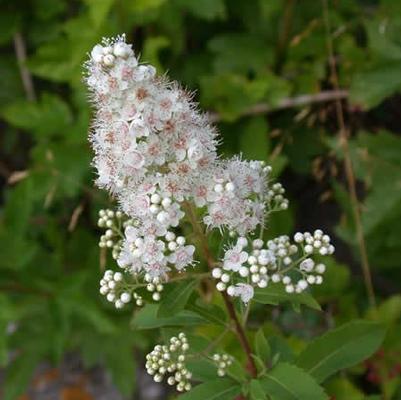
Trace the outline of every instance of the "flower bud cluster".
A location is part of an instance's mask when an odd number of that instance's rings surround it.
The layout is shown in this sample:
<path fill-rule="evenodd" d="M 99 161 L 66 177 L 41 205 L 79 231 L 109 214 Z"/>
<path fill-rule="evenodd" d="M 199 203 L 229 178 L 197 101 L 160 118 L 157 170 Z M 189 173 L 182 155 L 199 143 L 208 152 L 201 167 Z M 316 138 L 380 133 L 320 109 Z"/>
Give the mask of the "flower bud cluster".
<path fill-rule="evenodd" d="M 98 227 L 105 229 L 105 233 L 100 237 L 99 246 L 101 248 L 107 248 L 112 249 L 112 255 L 114 259 L 118 258 L 120 252 L 122 241 L 121 231 L 124 227 L 128 226 L 134 222 L 130 219 L 127 219 L 126 215 L 119 211 L 115 211 L 108 209 L 102 210 L 99 211 Z"/>
<path fill-rule="evenodd" d="M 152 299 L 155 301 L 159 301 L 161 298 L 161 293 L 164 289 L 164 285 L 159 277 L 152 277 L 151 275 L 147 273 L 144 277 L 145 282 L 148 282 L 146 286 L 146 290 L 151 293 L 152 293 Z"/>
<path fill-rule="evenodd" d="M 254 295 L 254 288 L 265 288 L 271 283 L 282 283 L 288 293 L 302 293 L 309 285 L 322 283 L 322 275 L 325 270 L 324 264 L 315 262 L 310 256 L 314 254 L 321 255 L 329 255 L 334 252 L 334 248 L 330 243 L 330 238 L 318 229 L 313 235 L 307 232 L 303 234 L 296 233 L 295 238 L 297 244 L 291 243 L 290 238 L 284 235 L 268 241 L 264 243 L 262 239 L 256 239 L 251 242 L 244 237 L 239 237 L 236 243 L 225 251 L 221 267 L 217 267 L 212 270 L 212 275 L 217 281 L 216 288 L 220 291 L 226 291 L 229 296 L 240 297 L 244 303 L 248 303 Z"/>
<path fill-rule="evenodd" d="M 106 270 L 103 277 L 100 282 L 100 293 L 105 296 L 108 301 L 114 303 L 115 307 L 119 309 L 123 308 L 125 304 L 130 303 L 134 299 L 137 306 L 143 306 L 143 301 L 141 296 L 131 290 L 127 290 L 127 285 L 121 272 L 115 272 L 115 273 L 111 270 Z"/>
<path fill-rule="evenodd" d="M 270 211 L 271 210 L 285 210 L 288 208 L 289 202 L 284 196 L 285 192 L 285 190 L 282 185 L 282 184 L 277 182 L 272 185 L 267 192 L 266 196 Z"/>
<path fill-rule="evenodd" d="M 330 255 L 334 253 L 334 246 L 330 243 L 331 239 L 328 235 L 323 233 L 322 230 L 318 229 L 312 234 L 308 232 L 303 233 L 297 232 L 294 236 L 294 241 L 297 243 L 302 245 L 304 250 L 305 254 L 311 254 Z"/>
<path fill-rule="evenodd" d="M 144 188 L 140 196 L 133 194 L 128 204 L 123 205 L 124 211 L 128 214 L 132 214 L 134 213 L 139 216 L 139 220 L 145 234 L 150 234 L 158 236 L 163 236 L 169 228 L 178 226 L 180 221 L 183 217 L 185 215 L 181 208 L 179 203 L 173 199 L 170 193 L 164 191 L 157 185 L 152 187 Z"/>
<path fill-rule="evenodd" d="M 167 383 L 172 386 L 176 384 L 176 389 L 181 392 L 190 390 L 191 386 L 190 379 L 192 378 L 192 374 L 187 368 L 185 363 L 186 359 L 186 354 L 189 349 L 189 345 L 185 333 L 181 333 L 176 337 L 171 337 L 169 345 L 159 345 L 155 346 L 154 350 L 146 356 L 146 362 L 145 366 L 149 375 L 153 376 L 154 382 L 162 382 L 167 375 Z"/>
<path fill-rule="evenodd" d="M 215 363 L 217 367 L 217 375 L 220 377 L 225 377 L 227 368 L 231 365 L 233 361 L 233 357 L 227 354 L 219 354 L 217 353 L 212 356 L 212 359 Z"/>
<path fill-rule="evenodd" d="M 121 41 L 117 41 L 117 42 L 113 44 L 107 42 L 105 46 L 97 45 L 94 47 L 91 54 L 94 61 L 106 67 L 112 67 L 115 63 L 117 58 L 121 58 L 125 59 L 129 57 L 129 56 L 133 54 L 132 50 L 130 46 Z"/>
<path fill-rule="evenodd" d="M 272 282 L 282 282 L 287 293 L 301 293 L 311 285 L 316 284 L 320 284 L 324 281 L 322 275 L 325 271 L 325 265 L 321 263 L 316 263 L 311 257 L 314 255 L 324 256 L 334 254 L 334 247 L 330 242 L 330 237 L 326 235 L 320 230 L 316 230 L 313 235 L 308 232 L 303 233 L 297 232 L 294 236 L 294 240 L 295 244 L 291 243 L 290 238 L 284 235 L 267 242 L 267 247 L 272 251 L 276 258 L 277 262 L 277 269 L 271 277 Z"/>

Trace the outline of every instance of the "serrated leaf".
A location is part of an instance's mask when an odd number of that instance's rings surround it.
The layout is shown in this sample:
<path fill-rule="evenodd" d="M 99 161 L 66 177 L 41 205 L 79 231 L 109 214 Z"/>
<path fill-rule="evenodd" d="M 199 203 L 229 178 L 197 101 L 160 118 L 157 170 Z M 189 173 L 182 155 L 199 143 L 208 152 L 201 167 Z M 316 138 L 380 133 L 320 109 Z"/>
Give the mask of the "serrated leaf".
<path fill-rule="evenodd" d="M 360 320 L 348 323 L 336 329 L 330 331 L 314 340 L 302 351 L 297 360 L 296 364 L 312 375 L 319 382 L 323 382 L 324 380 L 338 371 L 356 364 L 365 359 L 374 353 L 380 345 L 384 339 L 385 331 L 379 323 Z"/>
<path fill-rule="evenodd" d="M 305 305 L 313 309 L 318 310 L 322 310 L 318 302 L 308 293 L 293 294 L 293 293 L 290 294 L 286 292 L 283 285 L 279 284 L 273 284 L 263 289 L 256 289 L 255 294 L 254 301 L 264 304 L 277 305 L 283 303 L 289 302 L 293 304 L 298 304 Z"/>
<path fill-rule="evenodd" d="M 320 400 L 328 399 L 328 398 L 323 389 L 308 373 L 294 365 L 283 363 L 278 363 L 265 377 L 260 380 L 260 383 L 265 391 L 272 400 L 303 400 L 307 399 Z"/>
<path fill-rule="evenodd" d="M 366 109 L 370 109 L 377 105 L 389 96 L 401 90 L 401 76 L 400 72 L 401 66 L 401 62 L 394 62 L 390 64 L 381 65 L 369 71 L 359 73 L 354 76 L 350 90 L 350 100 Z"/>
<path fill-rule="evenodd" d="M 269 360 L 271 352 L 270 346 L 264 334 L 263 329 L 259 329 L 256 334 L 255 336 L 254 343 L 256 354 L 262 361 L 266 363 Z"/>
<path fill-rule="evenodd" d="M 187 309 L 192 311 L 198 314 L 208 321 L 214 324 L 221 325 L 226 325 L 226 315 L 224 311 L 218 306 L 214 304 L 202 304 L 196 303 L 194 304 L 188 304 Z"/>
<path fill-rule="evenodd" d="M 251 400 L 264 400 L 267 398 L 266 397 L 265 393 L 261 384 L 258 380 L 254 379 L 252 379 L 249 386 Z"/>
<path fill-rule="evenodd" d="M 71 113 L 68 106 L 59 96 L 45 92 L 38 103 L 30 102 L 26 100 L 21 100 L 9 105 L 2 110 L 2 115 L 7 122 L 19 128 L 28 130 L 35 134 L 36 138 L 40 138 L 55 135 L 65 134 L 64 130 L 72 121 Z"/>
<path fill-rule="evenodd" d="M 217 374 L 217 370 L 215 365 L 209 360 L 201 359 L 196 360 L 189 360 L 186 364 L 189 371 L 191 371 L 194 380 L 205 382 L 210 381 L 216 379 Z"/>
<path fill-rule="evenodd" d="M 145 329 L 151 329 L 158 328 L 166 326 L 186 326 L 199 325 L 206 322 L 201 316 L 192 311 L 184 310 L 171 317 L 160 318 L 157 316 L 158 312 L 158 305 L 154 304 L 148 304 L 136 314 L 132 321 L 132 328 L 140 330 Z"/>
<path fill-rule="evenodd" d="M 97 27 L 102 24 L 105 20 L 115 0 L 84 0 L 88 7 L 90 16 L 95 26 L 96 27 Z"/>
<path fill-rule="evenodd" d="M 179 397 L 180 400 L 231 400 L 241 393 L 241 387 L 234 381 L 230 379 L 226 378 L 222 378 L 207 382 L 206 382 L 195 387 L 189 392 Z"/>
<path fill-rule="evenodd" d="M 246 382 L 247 378 L 247 373 L 243 365 L 235 358 L 234 358 L 232 363 L 227 369 L 227 375 L 239 382 Z"/>
<path fill-rule="evenodd" d="M 173 316 L 183 310 L 185 307 L 191 294 L 196 286 L 198 281 L 196 280 L 187 281 L 181 282 L 175 286 L 175 288 L 168 293 L 168 294 L 164 296 L 158 310 L 158 317 L 162 318 L 165 317 L 169 317 Z"/>

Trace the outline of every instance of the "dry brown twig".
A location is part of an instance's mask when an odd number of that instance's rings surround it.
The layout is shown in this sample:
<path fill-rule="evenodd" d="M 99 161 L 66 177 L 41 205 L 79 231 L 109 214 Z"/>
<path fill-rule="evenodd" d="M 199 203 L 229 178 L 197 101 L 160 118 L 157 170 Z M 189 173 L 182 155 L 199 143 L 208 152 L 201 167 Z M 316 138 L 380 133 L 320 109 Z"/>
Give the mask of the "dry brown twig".
<path fill-rule="evenodd" d="M 366 289 L 370 304 L 375 309 L 376 303 L 374 289 L 367 252 L 366 244 L 362 224 L 360 206 L 356 189 L 356 180 L 352 164 L 349 146 L 349 130 L 345 124 L 344 111 L 342 103 L 340 98 L 335 100 L 336 115 L 339 129 L 339 141 L 344 157 L 344 166 L 355 224 L 357 239 L 361 261 L 361 265 Z M 326 30 L 327 45 L 331 78 L 335 90 L 340 90 L 340 87 L 333 47 L 330 24 L 328 4 L 327 0 L 322 0 L 323 4 L 323 17 Z"/>

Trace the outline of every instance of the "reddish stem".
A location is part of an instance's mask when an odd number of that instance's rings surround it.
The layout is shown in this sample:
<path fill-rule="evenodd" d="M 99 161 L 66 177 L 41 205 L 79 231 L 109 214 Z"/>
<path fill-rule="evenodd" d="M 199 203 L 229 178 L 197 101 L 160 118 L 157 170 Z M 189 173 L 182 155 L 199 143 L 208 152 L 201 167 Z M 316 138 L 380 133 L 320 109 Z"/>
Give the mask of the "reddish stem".
<path fill-rule="evenodd" d="M 243 327 L 239 320 L 233 304 L 226 292 L 221 292 L 224 302 L 230 318 L 234 324 L 235 332 L 238 338 L 239 342 L 245 353 L 247 358 L 247 369 L 253 378 L 257 377 L 257 370 L 256 365 L 252 356 L 252 351 Z M 208 267 L 211 271 L 217 264 L 210 251 L 205 233 L 197 221 L 196 217 L 191 204 L 187 204 L 187 211 L 195 232 L 199 238 L 201 243 Z"/>

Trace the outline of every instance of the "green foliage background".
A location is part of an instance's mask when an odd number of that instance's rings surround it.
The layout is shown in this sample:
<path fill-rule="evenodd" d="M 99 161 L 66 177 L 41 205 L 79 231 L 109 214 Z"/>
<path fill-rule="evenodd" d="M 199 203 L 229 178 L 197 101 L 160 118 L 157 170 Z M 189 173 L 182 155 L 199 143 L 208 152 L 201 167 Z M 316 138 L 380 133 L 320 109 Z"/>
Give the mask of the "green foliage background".
<path fill-rule="evenodd" d="M 218 126 L 224 141 L 221 150 L 227 156 L 241 151 L 246 158 L 266 159 L 289 192 L 291 211 L 272 220 L 269 236 L 322 227 L 335 236 L 336 259 L 331 261 L 324 284 L 314 292 L 324 312 L 302 309 L 300 315 L 287 305 L 274 312 L 267 305 L 252 317 L 261 324 L 273 353 L 287 354 L 288 362 L 307 345 L 308 340 L 329 328 L 359 317 L 382 320 L 389 329 L 379 356 L 325 382 L 325 390 L 337 399 L 358 400 L 377 393 L 385 399 L 401 399 L 399 364 L 401 357 L 400 317 L 401 247 L 401 95 L 401 4 L 399 0 L 328 0 L 331 27 L 328 35 L 321 0 L 18 0 L 0 1 L 0 76 L 1 159 L 0 260 L 0 364 L 8 370 L 1 397 L 10 400 L 23 393 L 35 367 L 42 359 L 58 363 L 66 352 L 78 349 L 87 367 L 100 363 L 109 370 L 117 387 L 127 396 L 135 390 L 135 368 L 141 354 L 157 341 L 157 332 L 129 329 L 131 311 L 113 311 L 98 295 L 98 282 L 104 263 L 98 248 L 97 211 L 111 204 L 106 195 L 92 187 L 91 153 L 86 139 L 91 114 L 82 80 L 82 64 L 92 46 L 103 37 L 124 33 L 142 58 L 195 92 L 202 109 L 219 114 Z M 347 127 L 350 131 L 349 145 L 361 204 L 362 220 L 379 310 L 377 314 L 370 308 L 363 282 L 355 225 L 344 171 L 334 101 L 310 103 L 317 93 L 336 90 L 329 68 L 327 42 L 332 40 L 341 89 L 345 90 L 343 102 Z M 282 109 L 283 100 L 303 95 L 308 96 L 302 105 Z M 23 86 L 21 68 L 33 77 L 33 90 Z M 16 50 L 22 43 L 26 47 L 27 61 Z M 270 112 L 255 112 L 254 105 L 264 104 Z M 250 387 L 256 400 L 259 382 Z"/>

